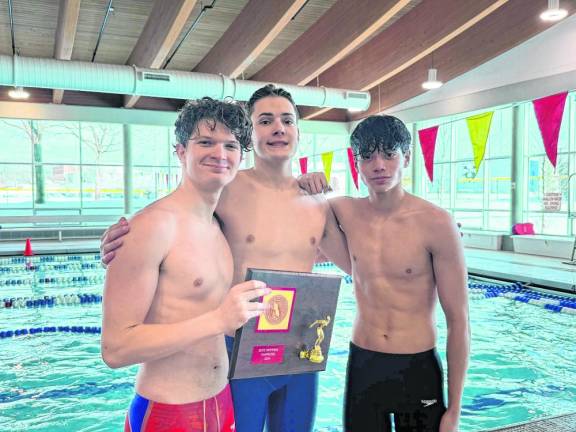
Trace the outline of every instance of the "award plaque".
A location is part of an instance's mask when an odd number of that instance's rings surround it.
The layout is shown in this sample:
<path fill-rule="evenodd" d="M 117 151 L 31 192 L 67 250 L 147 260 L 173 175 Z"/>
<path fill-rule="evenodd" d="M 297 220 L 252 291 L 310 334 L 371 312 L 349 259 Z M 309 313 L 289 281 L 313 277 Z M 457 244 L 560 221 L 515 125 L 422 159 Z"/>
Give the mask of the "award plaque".
<path fill-rule="evenodd" d="M 264 281 L 272 291 L 258 300 L 268 305 L 265 312 L 258 317 L 249 321 L 242 327 L 236 331 L 230 362 L 229 378 L 234 379 L 304 373 L 325 370 L 332 332 L 341 280 L 341 276 L 294 272 L 248 269 L 246 279 Z"/>

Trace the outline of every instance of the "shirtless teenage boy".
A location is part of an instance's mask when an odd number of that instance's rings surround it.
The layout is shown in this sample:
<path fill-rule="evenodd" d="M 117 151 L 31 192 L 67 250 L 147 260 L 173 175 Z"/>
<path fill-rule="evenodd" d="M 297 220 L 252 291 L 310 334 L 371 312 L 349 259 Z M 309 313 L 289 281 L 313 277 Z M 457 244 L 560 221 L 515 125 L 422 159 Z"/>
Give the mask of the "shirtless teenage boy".
<path fill-rule="evenodd" d="M 241 160 L 242 151 L 250 147 L 251 127 L 248 115 L 239 105 L 205 98 L 185 105 L 176 122 L 177 151 L 182 167 L 182 181 L 173 193 L 153 203 L 135 215 L 130 222 L 131 231 L 124 239 L 125 244 L 108 268 L 104 293 L 103 324 L 101 347 L 103 360 L 112 368 L 141 363 L 136 382 L 136 393 L 125 421 L 125 431 L 177 430 L 186 431 L 235 431 L 232 403 L 227 378 L 228 362 L 223 333 L 231 332 L 262 312 L 265 306 L 249 301 L 270 291 L 262 282 L 250 281 L 232 287 L 233 265 L 230 249 L 213 215 L 222 188 L 234 178 Z"/>
<path fill-rule="evenodd" d="M 307 272 L 312 270 L 318 247 L 345 271 L 349 271 L 350 264 L 345 242 L 335 224 L 329 224 L 330 230 L 325 231 L 327 218 L 333 217 L 325 200 L 320 196 L 310 196 L 302 191 L 291 173 L 291 161 L 296 152 L 299 135 L 297 124 L 298 113 L 289 93 L 270 85 L 256 91 L 248 103 L 254 129 L 253 137 L 255 166 L 251 169 L 240 171 L 237 176 L 224 190 L 215 211 L 222 222 L 222 229 L 231 249 L 234 260 L 234 284 L 243 281 L 248 267 Z M 235 380 L 231 382 L 236 418 L 236 427 L 239 432 L 261 432 L 266 420 L 270 432 L 312 432 L 316 405 L 317 373 L 275 377 Z M 113 257 L 113 250 L 121 245 L 122 238 L 118 238 L 130 228 L 122 222 L 111 227 L 103 238 L 103 262 L 109 262 Z"/>
<path fill-rule="evenodd" d="M 393 116 L 371 116 L 359 123 L 350 138 L 360 176 L 368 188 L 369 196 L 365 198 L 338 197 L 330 200 L 330 204 L 346 237 L 352 264 L 357 311 L 350 348 L 344 416 L 345 431 L 352 432 L 390 431 L 392 413 L 397 432 L 457 432 L 463 387 L 469 352 L 469 336 L 466 270 L 458 227 L 447 212 L 428 202 L 406 192 L 401 185 L 402 173 L 410 161 L 410 134 L 402 122 Z M 436 341 L 435 308 L 437 297 L 445 314 L 448 328 L 447 350 L 448 370 L 448 407 L 444 407 L 442 369 L 435 349 Z M 326 186 L 323 174 L 311 174 L 300 181 L 309 191 L 318 192 Z"/>

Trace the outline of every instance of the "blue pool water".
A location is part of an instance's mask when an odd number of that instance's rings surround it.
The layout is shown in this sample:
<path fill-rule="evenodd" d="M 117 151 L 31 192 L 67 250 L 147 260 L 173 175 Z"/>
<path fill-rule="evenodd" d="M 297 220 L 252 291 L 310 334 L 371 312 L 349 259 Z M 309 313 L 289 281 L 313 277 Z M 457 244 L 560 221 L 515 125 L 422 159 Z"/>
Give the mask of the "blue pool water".
<path fill-rule="evenodd" d="M 63 256 L 52 257 L 27 265 L 0 257 L 0 299 L 4 299 L 0 312 L 0 431 L 116 431 L 122 429 L 125 410 L 132 396 L 136 367 L 110 371 L 100 360 L 99 337 L 94 331 L 100 326 L 101 308 L 99 303 L 103 274 L 95 254 L 70 258 Z M 574 342 L 576 338 L 576 315 L 570 313 L 576 306 L 571 299 L 553 297 L 515 288 L 471 284 L 470 310 L 472 334 L 471 361 L 464 395 L 461 431 L 480 431 L 547 416 L 576 411 L 576 363 L 574 359 Z M 327 371 L 321 373 L 319 400 L 315 427 L 318 432 L 341 431 L 341 412 L 349 337 L 355 309 L 351 284 L 342 285 Z M 446 333 L 443 316 L 439 308 L 439 351 L 446 366 L 444 352 Z M 335 269 L 323 267 L 318 272 L 333 273 Z M 34 329 L 33 334 L 20 334 L 21 329 Z"/>

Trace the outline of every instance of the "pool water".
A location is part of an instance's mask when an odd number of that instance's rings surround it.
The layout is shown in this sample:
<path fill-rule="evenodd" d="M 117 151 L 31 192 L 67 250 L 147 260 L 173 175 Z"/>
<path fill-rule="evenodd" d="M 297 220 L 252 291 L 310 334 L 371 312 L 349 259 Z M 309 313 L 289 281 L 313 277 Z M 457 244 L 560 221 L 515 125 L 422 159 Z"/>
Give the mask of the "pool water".
<path fill-rule="evenodd" d="M 137 367 L 114 370 L 107 368 L 101 360 L 99 350 L 99 336 L 89 329 L 101 326 L 101 307 L 97 296 L 101 294 L 103 271 L 97 266 L 98 256 L 87 255 L 67 261 L 68 257 L 56 257 L 54 262 L 39 263 L 35 269 L 27 270 L 22 263 L 11 263 L 6 259 L 0 259 L 0 299 L 24 297 L 53 299 L 53 307 L 5 307 L 0 309 L 0 341 L 0 431 L 122 431 L 125 411 L 133 394 L 133 382 Z M 574 360 L 576 335 L 576 315 L 551 310 L 499 296 L 476 295 L 471 295 L 470 310 L 472 341 L 470 366 L 464 394 L 461 431 L 479 431 L 552 415 L 576 411 L 576 364 Z M 327 371 L 321 373 L 315 430 L 325 432 L 342 430 L 341 412 L 349 340 L 355 309 L 351 283 L 342 283 Z M 446 370 L 445 349 L 446 332 L 442 311 L 438 308 L 439 350 Z M 40 333 L 7 337 L 6 330 L 42 328 Z M 322 267 L 318 272 L 333 273 L 337 270 Z M 23 306 L 23 300 L 13 305 Z"/>

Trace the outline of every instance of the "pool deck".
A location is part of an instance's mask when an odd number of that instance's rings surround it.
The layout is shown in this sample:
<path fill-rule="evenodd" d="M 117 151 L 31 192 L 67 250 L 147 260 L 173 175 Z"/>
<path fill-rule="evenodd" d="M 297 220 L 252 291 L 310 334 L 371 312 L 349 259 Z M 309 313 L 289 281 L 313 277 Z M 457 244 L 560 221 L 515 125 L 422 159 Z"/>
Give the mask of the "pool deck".
<path fill-rule="evenodd" d="M 35 254 L 41 255 L 50 254 L 67 254 L 90 253 L 95 253 L 99 252 L 99 239 L 90 239 L 86 240 L 67 240 L 63 241 L 47 240 L 32 240 L 32 248 Z M 2 241 L 0 244 L 0 256 L 15 256 L 22 255 L 25 245 L 24 241 L 12 242 L 6 242 Z"/>
<path fill-rule="evenodd" d="M 534 421 L 496 429 L 492 429 L 484 432 L 572 432 L 576 431 L 576 413 L 572 413 Z"/>
<path fill-rule="evenodd" d="M 494 278 L 513 281 L 517 281 L 538 286 L 554 288 L 569 292 L 576 293 L 576 266 L 563 263 L 567 259 L 546 257 L 502 251 L 492 251 L 468 248 L 465 252 L 469 274 L 490 278 Z"/>
<path fill-rule="evenodd" d="M 502 251 L 496 251 L 468 248 L 465 252 L 470 275 L 521 282 L 537 286 L 554 288 L 569 292 L 576 293 L 576 266 L 563 263 L 563 259 L 546 257 Z M 46 241 L 32 241 L 33 250 L 38 254 L 55 254 L 96 253 L 99 249 L 99 240 L 95 239 L 88 240 Z M 0 242 L 0 255 L 20 255 L 24 248 L 24 242 Z"/>

